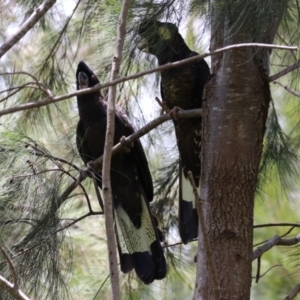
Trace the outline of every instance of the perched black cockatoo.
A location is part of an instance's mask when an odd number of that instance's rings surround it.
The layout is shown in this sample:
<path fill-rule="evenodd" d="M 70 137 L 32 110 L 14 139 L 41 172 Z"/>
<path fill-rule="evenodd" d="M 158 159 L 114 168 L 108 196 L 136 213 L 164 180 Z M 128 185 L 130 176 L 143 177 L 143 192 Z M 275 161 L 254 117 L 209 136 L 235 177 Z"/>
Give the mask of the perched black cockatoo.
<path fill-rule="evenodd" d="M 202 118 L 195 118 L 178 120 L 173 118 L 180 157 L 179 176 L 179 230 L 182 241 L 186 243 L 191 240 L 198 237 L 198 218 L 194 201 L 195 197 L 193 193 L 193 189 L 189 181 L 187 172 L 191 170 L 197 187 L 199 187 L 200 173 L 200 162 L 202 123 Z M 205 83 L 210 75 L 210 70 L 204 59 L 174 68 L 161 71 L 161 95 L 164 106 L 171 110 L 178 107 L 185 110 L 198 108 L 202 108 L 202 95 Z M 158 60 L 159 65 L 176 62 L 199 54 L 190 50 L 174 24 L 170 23 L 165 23 L 153 20 L 141 22 L 138 29 L 139 39 L 137 46 L 140 50 L 156 56 Z"/>
<path fill-rule="evenodd" d="M 140 279 L 146 284 L 152 283 L 154 279 L 163 279 L 166 275 L 166 262 L 153 216 L 151 215 L 148 202 L 152 200 L 153 196 L 153 184 L 146 157 L 140 141 L 135 141 L 129 152 L 122 152 L 117 154 L 112 158 L 111 167 L 111 182 L 114 206 L 115 230 L 117 239 L 121 268 L 122 272 L 126 273 L 130 271 L 134 268 Z M 86 163 L 99 157 L 103 154 L 105 140 L 107 116 L 107 102 L 99 91 L 76 97 L 77 99 L 80 120 L 77 127 L 77 146 L 82 159 Z M 78 65 L 76 75 L 77 85 L 77 89 L 81 89 L 98 85 L 99 81 L 91 69 L 82 61 Z M 114 144 L 118 143 L 122 136 L 130 136 L 134 131 L 126 116 L 120 109 L 116 107 Z M 100 188 L 102 187 L 101 174 L 97 174 L 97 181 Z"/>

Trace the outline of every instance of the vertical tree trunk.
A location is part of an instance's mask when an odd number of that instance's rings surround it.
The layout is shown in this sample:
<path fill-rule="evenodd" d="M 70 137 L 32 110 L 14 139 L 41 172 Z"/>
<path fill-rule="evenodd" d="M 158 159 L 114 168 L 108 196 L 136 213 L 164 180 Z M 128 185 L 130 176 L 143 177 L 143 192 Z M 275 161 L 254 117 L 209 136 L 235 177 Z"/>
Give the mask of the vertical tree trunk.
<path fill-rule="evenodd" d="M 270 98 L 270 92 L 267 75 L 269 52 L 248 48 L 243 48 L 212 57 L 212 77 L 207 85 L 205 99 L 203 106 L 203 124 L 201 198 L 203 202 L 206 226 L 210 238 L 213 255 L 217 270 L 221 299 L 250 299 L 254 196 L 257 181 L 259 165 L 262 152 L 263 139 Z M 247 25 L 241 26 L 234 32 L 230 27 L 234 19 L 234 12 L 230 11 L 233 15 L 225 17 L 221 23 L 217 16 L 212 22 L 212 28 L 211 51 L 228 45 L 255 41 Z M 214 299 L 213 287 L 201 236 L 199 238 L 197 277 L 194 299 Z M 263 42 L 273 41 L 274 34 L 270 35 Z"/>

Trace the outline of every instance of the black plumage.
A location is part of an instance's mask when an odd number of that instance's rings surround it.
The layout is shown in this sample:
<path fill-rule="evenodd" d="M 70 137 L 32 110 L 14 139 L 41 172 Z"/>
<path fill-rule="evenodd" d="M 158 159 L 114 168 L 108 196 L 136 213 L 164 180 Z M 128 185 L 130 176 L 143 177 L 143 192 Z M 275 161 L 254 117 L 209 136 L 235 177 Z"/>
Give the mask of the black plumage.
<path fill-rule="evenodd" d="M 113 196 L 114 208 L 115 227 L 120 259 L 121 269 L 125 274 L 134 268 L 137 274 L 145 284 L 149 284 L 155 279 L 163 279 L 166 275 L 166 263 L 153 216 L 151 215 L 148 202 L 152 200 L 153 196 L 153 184 L 146 157 L 140 141 L 137 139 L 129 152 L 124 151 L 114 156 L 111 163 L 111 183 Z M 107 102 L 99 91 L 76 97 L 77 99 L 80 120 L 77 127 L 77 146 L 82 159 L 86 163 L 99 157 L 103 154 L 106 130 L 107 112 Z M 82 60 L 78 65 L 76 74 L 77 84 L 77 89 L 92 87 L 100 83 L 94 73 Z M 117 144 L 122 136 L 128 136 L 132 134 L 134 130 L 124 113 L 116 106 L 114 145 Z M 97 182 L 101 189 L 101 174 L 97 174 Z"/>
<path fill-rule="evenodd" d="M 180 157 L 179 190 L 179 230 L 182 241 L 186 243 L 198 236 L 198 218 L 195 206 L 193 190 L 189 181 L 187 172 L 191 171 L 197 186 L 199 188 L 201 160 L 200 162 L 202 122 L 201 117 L 189 119 L 179 120 L 173 119 Z M 204 59 L 174 68 L 161 71 L 161 94 L 164 105 L 171 110 L 177 107 L 184 109 L 193 109 L 202 107 L 202 97 L 204 86 L 210 74 L 209 68 Z M 139 39 L 137 46 L 140 50 L 156 56 L 160 65 L 182 60 L 199 54 L 190 50 L 174 24 L 170 23 L 165 23 L 153 20 L 149 20 L 140 24 L 138 29 Z"/>

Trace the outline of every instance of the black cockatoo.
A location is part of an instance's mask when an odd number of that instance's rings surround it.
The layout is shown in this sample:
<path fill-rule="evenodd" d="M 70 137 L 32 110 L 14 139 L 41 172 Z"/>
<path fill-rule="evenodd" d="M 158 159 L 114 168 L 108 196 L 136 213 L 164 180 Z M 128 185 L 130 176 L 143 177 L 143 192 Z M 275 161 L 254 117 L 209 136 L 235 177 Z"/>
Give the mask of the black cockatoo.
<path fill-rule="evenodd" d="M 140 141 L 139 140 L 134 142 L 133 148 L 128 152 L 122 152 L 117 154 L 112 158 L 111 167 L 111 182 L 114 206 L 115 230 L 117 239 L 121 268 L 122 272 L 126 273 L 130 271 L 134 268 L 140 279 L 146 284 L 152 283 L 154 279 L 163 279 L 166 275 L 166 262 L 153 216 L 151 215 L 148 202 L 152 200 L 153 196 L 153 184 L 146 157 Z M 80 120 L 77 127 L 77 146 L 81 157 L 85 163 L 100 157 L 103 153 L 105 140 L 107 116 L 107 102 L 99 91 L 76 97 L 77 99 Z M 92 87 L 100 83 L 91 69 L 82 61 L 78 65 L 76 75 L 77 89 Z M 116 106 L 114 145 L 117 144 L 122 136 L 130 136 L 134 131 L 125 114 Z M 100 188 L 102 187 L 101 182 L 101 174 L 97 174 L 97 181 Z"/>
<path fill-rule="evenodd" d="M 179 176 L 179 231 L 182 241 L 186 243 L 198 236 L 198 218 L 195 206 L 193 190 L 189 180 L 187 172 L 191 170 L 197 187 L 199 187 L 200 173 L 200 156 L 201 148 L 202 118 L 196 118 L 177 120 L 173 119 L 180 157 Z M 174 68 L 161 71 L 161 95 L 164 105 L 171 110 L 178 107 L 186 110 L 198 108 L 202 108 L 202 95 L 205 83 L 210 75 L 210 70 L 204 59 Z M 174 24 L 170 23 L 165 23 L 154 20 L 149 20 L 141 23 L 138 30 L 139 38 L 137 46 L 140 50 L 156 56 L 158 60 L 159 65 L 176 62 L 199 54 L 190 50 Z"/>

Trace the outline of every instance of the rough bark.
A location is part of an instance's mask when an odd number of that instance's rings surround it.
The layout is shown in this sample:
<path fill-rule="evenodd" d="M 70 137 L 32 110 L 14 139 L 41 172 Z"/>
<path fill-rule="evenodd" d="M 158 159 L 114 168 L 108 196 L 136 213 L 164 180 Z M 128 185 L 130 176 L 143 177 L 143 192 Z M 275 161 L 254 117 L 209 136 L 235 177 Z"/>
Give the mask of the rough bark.
<path fill-rule="evenodd" d="M 203 104 L 203 126 L 201 192 L 206 223 L 217 271 L 221 299 L 250 299 L 252 248 L 253 218 L 254 196 L 262 150 L 264 133 L 270 98 L 270 92 L 267 75 L 269 51 L 259 51 L 249 48 L 230 51 L 212 57 L 212 77 L 206 87 L 206 98 Z M 253 37 L 249 31 L 241 26 L 237 32 L 229 34 L 229 20 L 225 18 L 221 27 L 219 19 L 212 23 L 212 33 L 211 46 L 212 50 L 228 45 L 253 41 Z M 202 238 L 200 234 L 199 239 L 197 277 L 194 299 L 215 299 Z M 273 35 L 265 39 L 272 43 Z"/>

